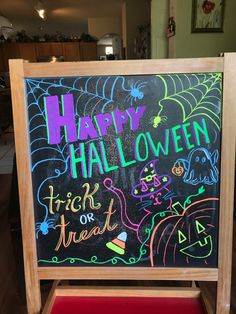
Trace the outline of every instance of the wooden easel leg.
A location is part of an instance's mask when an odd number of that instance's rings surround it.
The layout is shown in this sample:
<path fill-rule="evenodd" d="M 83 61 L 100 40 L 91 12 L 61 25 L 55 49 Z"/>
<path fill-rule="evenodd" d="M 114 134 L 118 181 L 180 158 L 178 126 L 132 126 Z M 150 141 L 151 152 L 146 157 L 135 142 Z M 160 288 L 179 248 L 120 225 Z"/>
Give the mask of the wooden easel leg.
<path fill-rule="evenodd" d="M 224 106 L 223 105 L 222 134 L 222 145 L 221 170 L 224 175 L 222 174 L 220 195 L 224 195 L 220 200 L 220 208 L 219 241 L 218 276 L 217 295 L 216 314 L 228 314 L 230 310 L 231 280 L 232 256 L 233 223 L 234 193 L 234 179 L 235 157 L 235 142 L 236 136 L 235 127 L 235 118 L 236 114 L 235 99 L 232 86 L 236 86 L 236 77 L 235 73 L 236 63 L 236 53 L 226 53 L 224 56 L 224 84 L 223 88 L 224 92 L 223 100 Z"/>
<path fill-rule="evenodd" d="M 28 279 L 28 284 L 26 284 L 26 292 L 27 306 L 28 314 L 39 314 L 41 310 L 41 298 L 40 285 L 39 281 L 33 280 L 30 283 Z"/>

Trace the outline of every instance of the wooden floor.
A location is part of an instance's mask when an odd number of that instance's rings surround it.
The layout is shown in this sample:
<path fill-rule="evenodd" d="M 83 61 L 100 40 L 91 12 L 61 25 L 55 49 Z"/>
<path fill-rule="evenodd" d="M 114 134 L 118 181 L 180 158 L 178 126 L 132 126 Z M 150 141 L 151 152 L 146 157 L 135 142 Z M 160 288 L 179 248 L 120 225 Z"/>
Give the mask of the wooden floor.
<path fill-rule="evenodd" d="M 0 175 L 0 245 L 1 249 L 0 260 L 0 314 L 27 314 L 26 308 L 25 295 L 24 281 L 23 262 L 21 244 L 21 236 L 19 222 L 19 213 L 17 203 L 17 197 L 16 186 L 12 185 L 12 175 L 8 174 L 4 175 Z M 232 285 L 231 312 L 232 314 L 236 314 L 236 229 L 234 232 L 233 266 Z M 205 290 L 210 301 L 214 301 L 215 283 L 201 283 L 201 287 Z M 42 289 L 45 295 L 48 291 L 51 284 L 47 282 L 42 284 Z M 236 215 L 234 215 L 234 224 L 236 227 Z"/>

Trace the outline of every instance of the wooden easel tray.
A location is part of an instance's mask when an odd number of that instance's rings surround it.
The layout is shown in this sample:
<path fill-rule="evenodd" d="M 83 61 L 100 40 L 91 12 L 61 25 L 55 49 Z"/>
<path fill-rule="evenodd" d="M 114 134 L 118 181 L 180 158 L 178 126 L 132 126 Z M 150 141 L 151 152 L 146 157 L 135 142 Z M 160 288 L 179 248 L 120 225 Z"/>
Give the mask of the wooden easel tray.
<path fill-rule="evenodd" d="M 67 314 L 65 313 L 76 314 L 84 313 L 91 314 L 95 313 L 111 314 L 132 314 L 149 312 L 151 314 L 163 313 L 168 314 L 178 313 L 185 314 L 205 314 L 206 312 L 200 294 L 200 290 L 197 288 L 158 288 L 143 288 L 131 287 L 127 288 L 121 287 L 91 287 L 87 288 L 81 287 L 68 287 L 60 286 L 55 289 L 53 289 L 45 307 L 43 314 Z"/>

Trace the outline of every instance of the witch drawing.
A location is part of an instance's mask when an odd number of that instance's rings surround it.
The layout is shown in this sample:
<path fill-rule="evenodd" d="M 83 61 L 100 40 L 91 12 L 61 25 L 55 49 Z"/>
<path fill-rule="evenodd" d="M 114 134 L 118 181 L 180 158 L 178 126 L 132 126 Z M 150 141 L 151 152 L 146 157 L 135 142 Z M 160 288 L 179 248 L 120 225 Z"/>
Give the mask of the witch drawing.
<path fill-rule="evenodd" d="M 156 222 L 172 215 L 176 215 L 176 211 L 172 207 L 172 201 L 173 193 L 170 188 L 171 179 L 169 175 L 163 174 L 159 175 L 156 168 L 157 160 L 152 160 L 143 167 L 140 173 L 138 184 L 133 187 L 131 191 L 132 197 L 137 200 L 138 210 L 142 210 L 143 215 L 141 219 L 137 222 L 132 221 L 128 214 L 126 198 L 122 190 L 114 186 L 111 178 L 106 178 L 103 183 L 108 190 L 115 194 L 118 199 L 120 205 L 121 219 L 123 225 L 127 228 L 136 232 L 138 239 L 142 244 L 145 240 L 145 244 L 148 245 L 150 232 L 153 227 L 154 217 Z M 131 213 L 130 208 L 129 213 Z"/>

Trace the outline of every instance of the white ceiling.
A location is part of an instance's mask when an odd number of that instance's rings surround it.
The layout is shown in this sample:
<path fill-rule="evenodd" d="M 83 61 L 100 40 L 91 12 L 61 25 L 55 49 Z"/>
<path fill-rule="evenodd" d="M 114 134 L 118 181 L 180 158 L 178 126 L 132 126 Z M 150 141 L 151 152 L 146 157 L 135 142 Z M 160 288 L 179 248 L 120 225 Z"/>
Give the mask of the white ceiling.
<path fill-rule="evenodd" d="M 25 29 L 28 33 L 35 34 L 39 32 L 39 31 L 52 34 L 58 31 L 68 35 L 80 35 L 82 31 L 87 32 L 87 22 L 88 18 L 117 17 L 121 18 L 121 4 L 124 0 L 44 0 L 42 1 L 47 10 L 47 20 L 44 21 L 39 18 L 34 8 L 34 7 L 38 0 L 0 0 L 0 11 L 12 22 L 14 27 L 18 30 Z"/>

